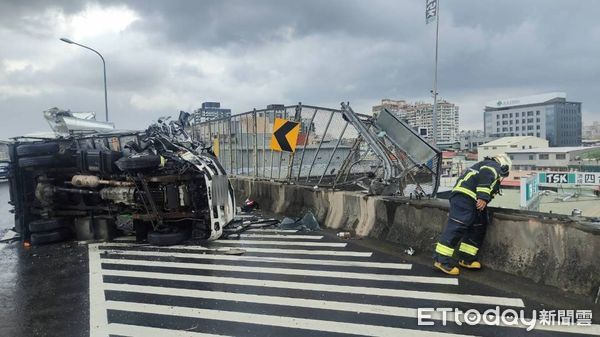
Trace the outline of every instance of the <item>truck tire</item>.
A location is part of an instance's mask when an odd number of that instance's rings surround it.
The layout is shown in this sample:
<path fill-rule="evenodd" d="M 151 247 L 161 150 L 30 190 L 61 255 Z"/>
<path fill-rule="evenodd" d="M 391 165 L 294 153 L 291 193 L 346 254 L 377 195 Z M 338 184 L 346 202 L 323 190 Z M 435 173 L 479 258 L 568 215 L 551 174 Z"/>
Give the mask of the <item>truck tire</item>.
<path fill-rule="evenodd" d="M 161 157 L 157 155 L 143 155 L 145 156 L 128 157 L 124 157 L 116 161 L 115 164 L 121 171 L 131 171 L 155 168 L 159 167 L 161 163 Z"/>
<path fill-rule="evenodd" d="M 23 168 L 42 167 L 64 167 L 74 165 L 73 158 L 69 156 L 51 155 L 42 155 L 44 156 L 28 157 L 19 158 L 18 163 L 19 167 Z"/>
<path fill-rule="evenodd" d="M 32 233 L 51 231 L 67 227 L 71 224 L 65 219 L 61 218 L 54 218 L 52 219 L 42 219 L 33 221 L 28 224 L 29 231 Z"/>
<path fill-rule="evenodd" d="M 153 231 L 148 233 L 147 240 L 149 244 L 160 246 L 176 245 L 183 242 L 188 238 L 188 234 L 182 231 L 160 232 Z"/>
<path fill-rule="evenodd" d="M 60 228 L 55 230 L 51 231 L 32 233 L 30 236 L 30 243 L 33 245 L 39 245 L 58 242 L 64 241 L 71 237 L 71 231 L 66 228 Z"/>
<path fill-rule="evenodd" d="M 16 152 L 19 157 L 29 157 L 34 156 L 54 154 L 59 152 L 59 143 L 34 143 L 32 144 L 23 144 L 16 147 Z"/>

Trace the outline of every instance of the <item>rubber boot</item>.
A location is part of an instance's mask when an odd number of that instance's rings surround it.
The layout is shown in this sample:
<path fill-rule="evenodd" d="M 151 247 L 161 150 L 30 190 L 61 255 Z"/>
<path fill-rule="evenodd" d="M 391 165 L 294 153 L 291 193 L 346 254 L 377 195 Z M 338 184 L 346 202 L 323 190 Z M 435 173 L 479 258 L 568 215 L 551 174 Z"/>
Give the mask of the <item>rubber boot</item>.
<path fill-rule="evenodd" d="M 460 260 L 459 263 L 460 266 L 469 269 L 481 269 L 481 263 L 478 261 L 467 262 L 463 260 Z"/>
<path fill-rule="evenodd" d="M 459 275 L 460 271 L 459 268 L 455 267 L 451 267 L 443 264 L 439 262 L 434 262 L 434 267 L 449 275 L 453 275 L 454 276 Z"/>

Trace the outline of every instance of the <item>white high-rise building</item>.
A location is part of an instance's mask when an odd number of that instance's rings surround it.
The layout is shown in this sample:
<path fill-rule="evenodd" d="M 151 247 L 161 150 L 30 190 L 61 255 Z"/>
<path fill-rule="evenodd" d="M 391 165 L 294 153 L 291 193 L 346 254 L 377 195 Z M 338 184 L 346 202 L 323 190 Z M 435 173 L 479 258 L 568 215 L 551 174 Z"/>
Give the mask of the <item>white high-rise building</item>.
<path fill-rule="evenodd" d="M 404 100 L 397 100 L 383 99 L 381 105 L 373 106 L 372 111 L 376 113 L 384 109 L 394 113 L 398 117 L 406 122 L 424 138 L 429 141 L 433 141 L 433 104 L 421 102 L 408 103 Z M 458 140 L 459 136 L 459 107 L 452 103 L 443 100 L 438 102 L 437 117 L 437 127 L 438 131 L 437 140 L 440 143 L 454 142 Z"/>

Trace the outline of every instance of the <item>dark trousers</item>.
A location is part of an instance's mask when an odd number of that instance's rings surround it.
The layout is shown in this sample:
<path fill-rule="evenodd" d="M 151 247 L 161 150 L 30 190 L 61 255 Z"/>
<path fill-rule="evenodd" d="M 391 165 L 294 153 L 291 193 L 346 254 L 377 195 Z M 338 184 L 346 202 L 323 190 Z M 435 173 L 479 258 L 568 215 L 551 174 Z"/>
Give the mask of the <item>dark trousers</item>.
<path fill-rule="evenodd" d="M 476 260 L 478 251 L 483 242 L 489 220 L 487 208 L 482 211 L 476 210 L 476 203 L 474 199 L 461 193 L 456 193 L 450 199 L 450 211 L 447 224 L 436 247 L 435 260 L 449 266 L 456 266 L 459 259 L 468 262 Z"/>

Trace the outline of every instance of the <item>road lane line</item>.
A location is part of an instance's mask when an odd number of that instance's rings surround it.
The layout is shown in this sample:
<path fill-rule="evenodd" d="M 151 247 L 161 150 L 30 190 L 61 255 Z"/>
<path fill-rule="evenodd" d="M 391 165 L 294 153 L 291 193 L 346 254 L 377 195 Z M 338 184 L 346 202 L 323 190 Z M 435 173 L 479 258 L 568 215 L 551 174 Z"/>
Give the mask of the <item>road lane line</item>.
<path fill-rule="evenodd" d="M 117 241 L 130 241 L 134 242 L 136 241 L 136 237 L 134 236 L 120 236 L 122 237 L 117 237 L 112 240 Z"/>
<path fill-rule="evenodd" d="M 108 335 L 107 328 L 107 311 L 105 305 L 105 299 L 103 287 L 103 281 L 101 264 L 100 259 L 100 255 L 98 249 L 98 245 L 94 244 L 90 244 L 88 247 L 89 273 L 89 288 L 90 318 L 89 322 L 90 326 L 90 337 L 100 336 L 104 337 Z"/>
<path fill-rule="evenodd" d="M 347 267 L 360 267 L 369 268 L 388 269 L 409 270 L 412 268 L 412 264 L 376 262 L 369 262 L 346 260 L 303 259 L 299 258 L 265 257 L 240 255 L 242 256 L 230 255 L 189 253 L 169 252 L 162 252 L 143 250 L 124 250 L 106 249 L 101 252 L 120 255 L 129 255 L 151 257 L 167 257 L 186 258 L 237 261 L 240 261 L 274 263 L 314 265 L 336 266 Z"/>
<path fill-rule="evenodd" d="M 432 284 L 458 285 L 458 279 L 449 277 L 436 277 L 405 275 L 397 275 L 364 273 L 314 270 L 304 269 L 276 268 L 227 265 L 195 263 L 164 261 L 136 260 L 120 259 L 112 259 L 102 258 L 102 263 L 156 267 L 183 268 L 189 269 L 202 270 L 242 272 L 262 274 L 288 275 L 339 278 L 342 279 L 353 279 L 379 281 L 404 282 Z"/>
<path fill-rule="evenodd" d="M 466 336 L 462 335 L 430 331 L 425 331 L 361 324 L 322 320 L 270 315 L 227 311 L 211 309 L 205 309 L 149 304 L 141 304 L 128 302 L 114 301 L 107 301 L 107 305 L 108 309 L 121 311 L 180 316 L 194 318 L 271 326 L 337 333 L 370 336 L 379 336 L 383 337 L 398 336 L 422 336 L 426 337 L 433 336 Z"/>
<path fill-rule="evenodd" d="M 198 290 L 121 284 L 109 284 L 105 284 L 105 290 L 145 294 L 173 296 L 240 302 L 297 307 L 317 309 L 343 311 L 350 312 L 411 318 L 418 318 L 418 308 L 399 307 L 334 301 L 316 300 L 278 296 L 256 295 L 240 293 Z M 594 325 L 588 327 L 580 326 L 554 326 L 538 325 L 533 330 L 541 330 L 559 332 L 585 334 L 598 336 L 600 333 L 600 326 Z M 486 326 L 495 326 L 525 329 L 526 325 L 498 325 L 488 324 L 482 320 L 479 325 Z M 437 320 L 443 320 L 443 316 L 441 312 L 433 312 L 431 318 Z M 448 321 L 455 321 L 454 314 L 448 313 L 446 317 Z M 488 321 L 493 322 L 493 317 L 490 317 Z"/>
<path fill-rule="evenodd" d="M 346 247 L 348 243 L 330 242 L 314 242 L 292 241 L 286 241 L 264 240 L 238 240 L 235 239 L 231 240 L 218 240 L 212 241 L 219 244 L 224 244 L 231 245 L 229 244 L 238 245 L 266 245 L 289 246 L 308 246 L 331 247 Z"/>
<path fill-rule="evenodd" d="M 146 337 L 150 336 L 173 337 L 229 337 L 224 335 L 209 334 L 190 331 L 182 330 L 174 330 L 162 328 L 149 327 L 125 324 L 113 323 L 108 324 L 108 330 L 111 335 L 117 335 L 133 337 Z"/>
<path fill-rule="evenodd" d="M 373 252 L 342 251 L 328 250 L 317 250 L 295 249 L 269 248 L 248 247 L 244 246 L 236 247 L 213 247 L 209 248 L 201 246 L 192 246 L 180 245 L 165 247 L 161 246 L 139 245 L 133 245 L 129 243 L 112 243 L 105 244 L 104 249 L 108 246 L 127 247 L 143 247 L 167 249 L 182 249 L 196 251 L 208 251 L 225 252 L 229 251 L 233 248 L 240 248 L 247 252 L 262 253 L 283 254 L 306 255 L 342 256 L 350 257 L 371 257 Z"/>
<path fill-rule="evenodd" d="M 258 234 L 250 233 L 248 234 L 240 234 L 239 236 L 242 238 L 254 238 L 277 239 L 289 239 L 294 240 L 298 239 L 313 240 L 319 240 L 323 239 L 323 236 L 313 235 L 296 235 L 274 234 Z M 237 237 L 237 235 L 233 235 L 233 237 Z"/>
<path fill-rule="evenodd" d="M 198 282 L 261 287 L 330 292 L 391 297 L 410 298 L 438 301 L 473 303 L 518 307 L 524 307 L 524 303 L 521 299 L 489 296 L 451 293 L 419 291 L 413 290 L 337 285 L 316 283 L 266 280 L 242 278 L 178 274 L 173 274 L 103 269 L 103 275 L 108 276 L 131 277 L 135 278 Z"/>
<path fill-rule="evenodd" d="M 299 230 L 295 230 L 275 229 L 266 229 L 252 228 L 254 229 L 249 229 L 243 232 L 246 233 L 266 233 L 270 232 L 275 233 L 297 233 L 298 231 Z"/>

